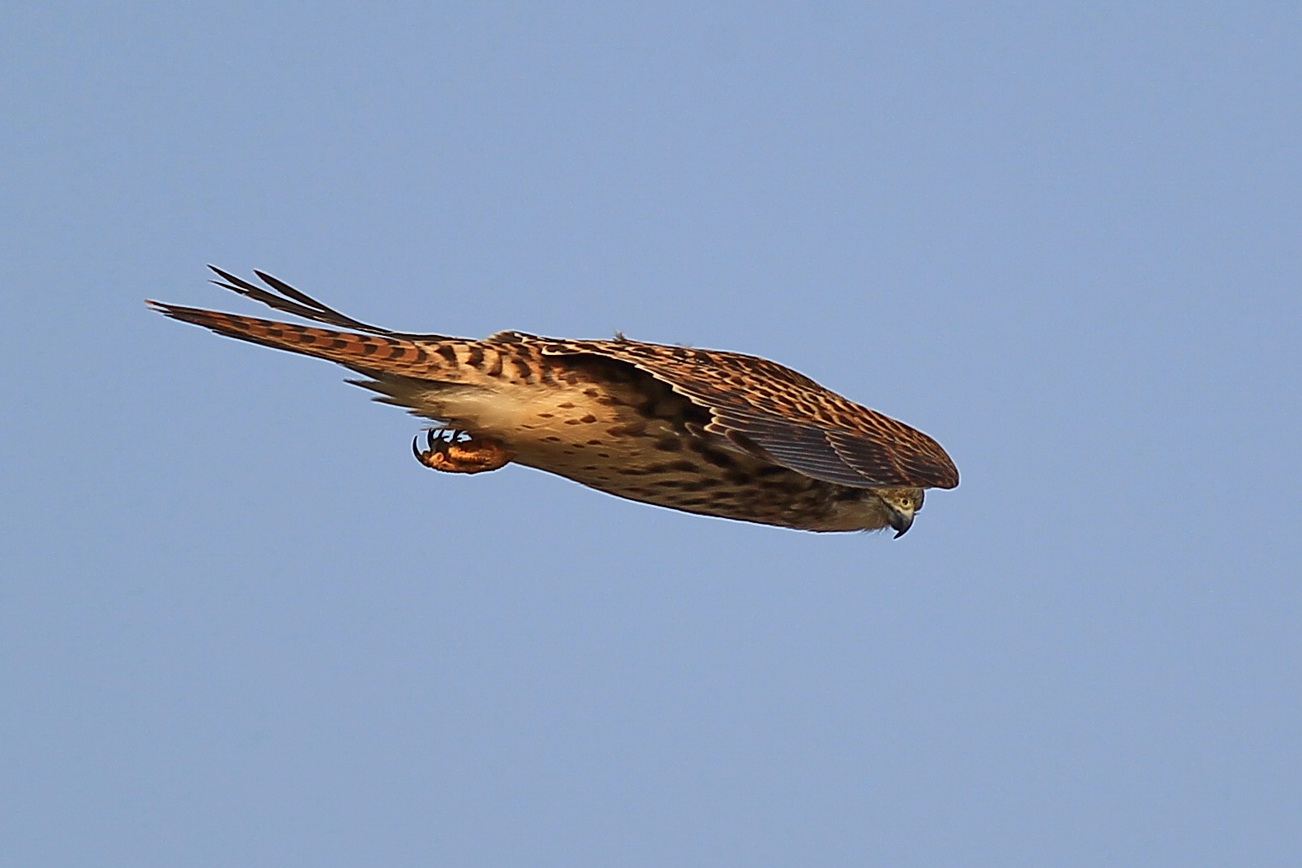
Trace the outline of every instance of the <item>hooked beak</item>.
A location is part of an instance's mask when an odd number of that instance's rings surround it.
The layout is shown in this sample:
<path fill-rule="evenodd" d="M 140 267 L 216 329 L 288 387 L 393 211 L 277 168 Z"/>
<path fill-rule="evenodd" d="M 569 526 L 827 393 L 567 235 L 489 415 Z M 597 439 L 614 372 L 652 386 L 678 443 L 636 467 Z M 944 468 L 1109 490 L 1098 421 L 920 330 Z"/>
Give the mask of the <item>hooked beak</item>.
<path fill-rule="evenodd" d="M 896 532 L 894 538 L 898 539 L 908 531 L 913 522 L 913 515 L 904 513 L 893 508 L 887 505 L 887 512 L 889 516 L 889 524 Z"/>

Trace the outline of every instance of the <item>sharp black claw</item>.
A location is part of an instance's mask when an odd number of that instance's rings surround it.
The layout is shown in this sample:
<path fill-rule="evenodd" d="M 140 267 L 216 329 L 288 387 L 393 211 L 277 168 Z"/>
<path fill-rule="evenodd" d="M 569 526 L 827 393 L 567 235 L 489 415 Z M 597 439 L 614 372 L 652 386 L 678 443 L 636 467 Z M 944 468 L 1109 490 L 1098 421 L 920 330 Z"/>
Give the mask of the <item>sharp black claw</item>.
<path fill-rule="evenodd" d="M 415 457 L 422 463 L 424 463 L 424 457 L 418 446 L 420 436 L 418 433 L 414 438 L 412 444 L 412 450 Z"/>

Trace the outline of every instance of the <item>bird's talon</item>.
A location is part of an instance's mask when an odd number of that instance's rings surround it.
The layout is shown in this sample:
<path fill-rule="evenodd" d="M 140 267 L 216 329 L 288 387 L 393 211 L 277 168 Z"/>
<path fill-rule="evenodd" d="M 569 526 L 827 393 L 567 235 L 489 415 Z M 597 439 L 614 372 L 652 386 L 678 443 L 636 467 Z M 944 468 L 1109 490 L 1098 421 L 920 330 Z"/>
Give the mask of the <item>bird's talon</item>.
<path fill-rule="evenodd" d="M 496 470 L 508 463 L 515 457 L 501 442 L 491 438 L 480 438 L 463 431 L 445 428 L 428 430 L 426 436 L 427 449 L 423 452 L 418 448 L 419 434 L 413 441 L 413 452 L 418 460 L 427 467 L 444 472 L 463 473 L 476 473 Z"/>

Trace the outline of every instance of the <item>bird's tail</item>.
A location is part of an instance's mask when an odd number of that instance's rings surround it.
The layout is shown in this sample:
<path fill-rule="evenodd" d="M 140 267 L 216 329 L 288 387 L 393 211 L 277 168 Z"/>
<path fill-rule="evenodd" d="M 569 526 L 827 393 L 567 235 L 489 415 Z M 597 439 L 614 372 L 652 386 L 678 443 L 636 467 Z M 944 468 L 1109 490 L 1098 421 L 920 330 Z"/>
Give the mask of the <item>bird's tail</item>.
<path fill-rule="evenodd" d="M 457 379 L 454 353 L 440 350 L 442 345 L 380 335 L 331 330 L 152 301 L 147 301 L 152 308 L 173 319 L 205 327 L 219 334 L 275 348 L 329 360 L 365 374 L 378 370 L 402 376 L 440 380 Z"/>

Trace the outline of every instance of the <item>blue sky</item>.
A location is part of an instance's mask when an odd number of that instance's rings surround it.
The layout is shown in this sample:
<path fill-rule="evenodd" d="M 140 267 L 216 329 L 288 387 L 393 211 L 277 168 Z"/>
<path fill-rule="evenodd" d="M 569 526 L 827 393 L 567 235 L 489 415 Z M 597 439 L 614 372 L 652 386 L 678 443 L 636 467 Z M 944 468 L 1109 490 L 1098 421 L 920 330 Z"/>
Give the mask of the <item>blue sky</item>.
<path fill-rule="evenodd" d="M 1293 4 L 496 4 L 17 4 L 0 13 L 5 360 L 0 661 L 0 849 L 21 865 L 1297 865 L 1302 858 L 1301 404 L 1302 22 Z M 937 437 L 964 473 L 958 490 L 933 493 L 909 536 L 804 534 L 695 517 L 618 500 L 524 468 L 460 479 L 419 468 L 407 449 L 418 422 L 367 401 L 333 366 L 219 338 L 148 313 L 143 298 L 258 312 L 206 283 L 209 261 L 241 274 L 264 268 L 356 317 L 398 328 L 477 336 L 508 328 L 572 337 L 629 336 L 764 354 Z"/>

